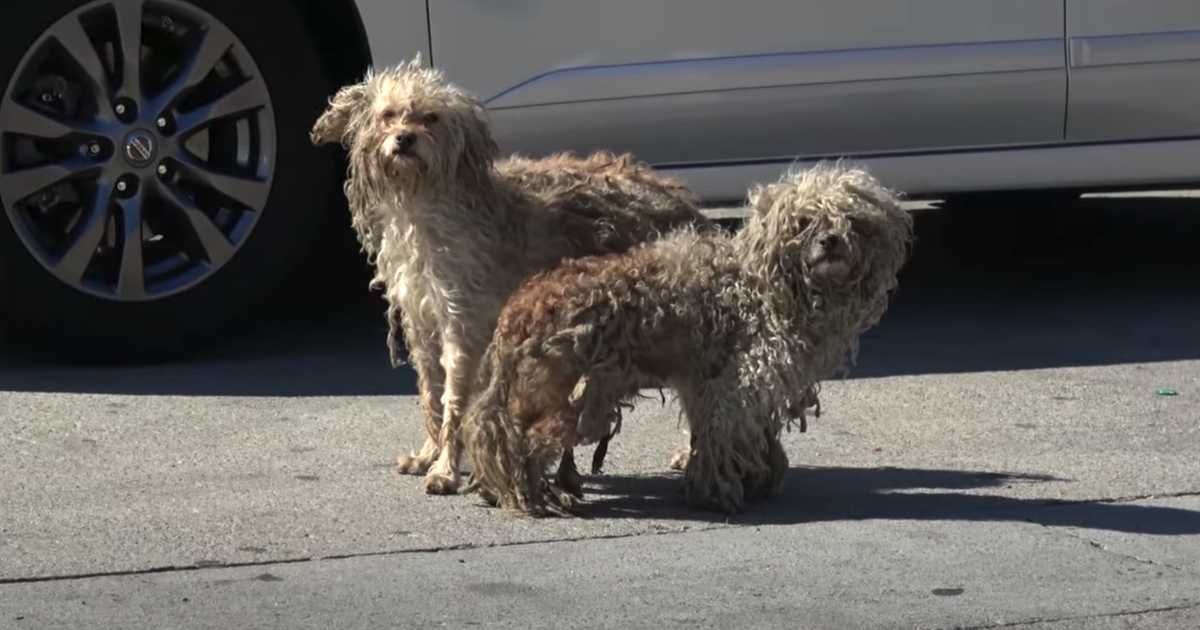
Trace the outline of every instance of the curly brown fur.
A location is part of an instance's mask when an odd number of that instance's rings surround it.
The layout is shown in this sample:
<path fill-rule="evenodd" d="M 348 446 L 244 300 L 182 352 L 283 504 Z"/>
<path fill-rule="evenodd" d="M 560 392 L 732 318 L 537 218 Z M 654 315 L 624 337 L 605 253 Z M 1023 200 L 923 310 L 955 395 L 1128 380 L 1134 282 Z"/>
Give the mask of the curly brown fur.
<path fill-rule="evenodd" d="M 737 235 L 703 235 L 687 229 L 627 253 L 569 261 L 524 283 L 504 308 L 486 358 L 486 383 L 468 412 L 464 431 L 477 485 L 486 498 L 507 508 L 534 514 L 569 510 L 574 503 L 543 473 L 556 455 L 575 440 L 608 427 L 573 422 L 589 403 L 613 408 L 612 401 L 647 379 L 662 381 L 677 394 L 692 437 L 685 474 L 685 491 L 693 505 L 733 513 L 747 500 L 772 494 L 780 485 L 788 464 L 779 433 L 815 405 L 818 381 L 845 369 L 854 361 L 859 335 L 882 316 L 911 242 L 911 220 L 892 195 L 865 172 L 838 165 L 821 165 L 750 192 L 753 215 Z"/>
<path fill-rule="evenodd" d="M 459 421 L 474 384 L 474 374 L 491 335 L 501 306 L 522 280 L 569 257 L 624 251 L 682 225 L 711 231 L 713 225 L 698 212 L 692 195 L 681 185 L 660 176 L 630 156 L 599 153 L 582 158 L 564 154 L 538 160 L 517 157 L 496 162 L 496 147 L 481 103 L 417 60 L 377 73 L 339 91 L 311 130 L 313 143 L 340 143 L 348 150 L 349 164 L 345 191 L 360 244 L 377 270 L 372 284 L 385 289 L 390 329 L 388 344 L 394 363 L 399 363 L 399 335 L 418 374 L 419 397 L 427 438 L 420 452 L 398 457 L 401 472 L 426 473 L 425 488 L 433 493 L 453 493 L 458 485 Z"/>

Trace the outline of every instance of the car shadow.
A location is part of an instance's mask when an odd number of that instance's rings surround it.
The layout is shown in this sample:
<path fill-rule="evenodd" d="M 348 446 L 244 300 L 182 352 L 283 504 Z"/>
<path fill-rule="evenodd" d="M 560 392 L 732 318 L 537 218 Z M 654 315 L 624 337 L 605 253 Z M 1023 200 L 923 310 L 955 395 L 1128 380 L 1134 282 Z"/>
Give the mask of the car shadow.
<path fill-rule="evenodd" d="M 849 378 L 1027 369 L 1200 359 L 1200 262 L 1200 197 L 1155 196 L 1086 198 L 1077 203 L 1053 206 L 935 205 L 914 211 L 917 243 L 891 307 L 881 324 L 864 336 L 858 361 Z M 252 396 L 414 395 L 416 377 L 410 367 L 391 368 L 384 342 L 386 334 L 379 295 L 364 291 L 360 300 L 296 315 L 292 308 L 269 314 L 238 334 L 201 349 L 190 357 L 157 365 L 84 366 L 68 357 L 52 358 L 13 351 L 0 340 L 0 391 L 70 392 L 83 393 Z"/>
<path fill-rule="evenodd" d="M 585 479 L 586 503 L 581 515 L 587 518 L 680 520 L 749 525 L 776 525 L 849 520 L 887 520 L 1020 521 L 1055 527 L 1074 527 L 1156 535 L 1200 535 L 1200 511 L 1112 502 L 1062 501 L 968 493 L 963 491 L 1070 480 L 1035 474 L 895 468 L 793 467 L 787 474 L 780 494 L 748 505 L 745 511 L 731 517 L 688 507 L 684 498 L 682 474 L 640 476 L 602 475 Z"/>
<path fill-rule="evenodd" d="M 891 308 L 879 326 L 863 336 L 860 358 L 851 378 L 923 374 L 1032 369 L 1200 359 L 1200 279 L 1200 197 L 1102 197 L 1054 207 L 937 207 L 916 213 L 916 241 L 911 262 L 903 272 Z"/>
<path fill-rule="evenodd" d="M 28 352 L 0 354 L 0 391 L 55 392 L 142 395 L 249 396 L 371 396 L 416 394 L 416 374 L 409 364 L 392 367 L 385 343 L 387 332 L 378 295 L 371 294 L 360 302 L 336 309 L 318 310 L 299 314 L 281 313 L 249 332 L 227 339 L 228 343 L 202 348 L 193 355 L 157 364 L 107 365 L 81 364 Z"/>

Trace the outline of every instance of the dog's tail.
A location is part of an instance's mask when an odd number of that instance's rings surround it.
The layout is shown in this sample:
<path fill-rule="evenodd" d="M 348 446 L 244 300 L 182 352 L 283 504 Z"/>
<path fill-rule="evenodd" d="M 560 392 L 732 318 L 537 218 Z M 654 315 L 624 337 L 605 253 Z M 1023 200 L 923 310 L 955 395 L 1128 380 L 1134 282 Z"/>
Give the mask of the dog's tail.
<path fill-rule="evenodd" d="M 487 502 L 507 509 L 529 512 L 535 506 L 525 505 L 534 497 L 541 494 L 528 492 L 541 478 L 531 479 L 526 463 L 529 459 L 529 444 L 510 412 L 508 399 L 515 373 L 519 349 L 506 346 L 497 338 L 489 347 L 481 363 L 475 399 L 468 409 L 463 422 L 464 441 L 472 466 L 471 480 L 462 493 L 479 492 Z"/>

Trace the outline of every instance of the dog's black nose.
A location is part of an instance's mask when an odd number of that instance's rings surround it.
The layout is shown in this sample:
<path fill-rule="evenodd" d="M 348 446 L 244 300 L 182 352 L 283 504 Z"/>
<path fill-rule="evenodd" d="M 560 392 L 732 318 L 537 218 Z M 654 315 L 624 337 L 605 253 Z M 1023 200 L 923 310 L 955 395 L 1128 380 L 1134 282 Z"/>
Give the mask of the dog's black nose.
<path fill-rule="evenodd" d="M 822 237 L 819 242 L 822 247 L 828 250 L 838 247 L 841 243 L 841 239 L 839 236 L 832 234 L 827 234 Z"/>
<path fill-rule="evenodd" d="M 407 153 L 415 143 L 417 138 L 414 133 L 405 132 L 397 135 L 395 139 L 396 153 Z"/>

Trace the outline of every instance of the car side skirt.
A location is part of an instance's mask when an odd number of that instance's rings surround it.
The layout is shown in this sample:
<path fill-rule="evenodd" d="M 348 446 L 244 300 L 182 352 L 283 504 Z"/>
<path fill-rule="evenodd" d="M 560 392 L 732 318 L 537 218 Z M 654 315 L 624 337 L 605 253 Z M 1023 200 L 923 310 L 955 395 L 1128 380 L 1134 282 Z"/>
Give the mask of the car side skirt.
<path fill-rule="evenodd" d="M 1185 138 L 1155 141 L 1045 146 L 940 152 L 904 153 L 844 156 L 849 160 L 864 165 L 887 185 L 912 195 L 929 196 L 946 193 L 1050 189 L 1104 190 L 1192 186 L 1200 183 L 1200 138 Z M 773 181 L 783 172 L 839 156 L 804 156 L 796 158 L 733 163 L 657 165 L 664 174 L 683 180 L 703 199 L 709 202 L 738 200 L 744 198 L 748 186 L 756 182 Z"/>

